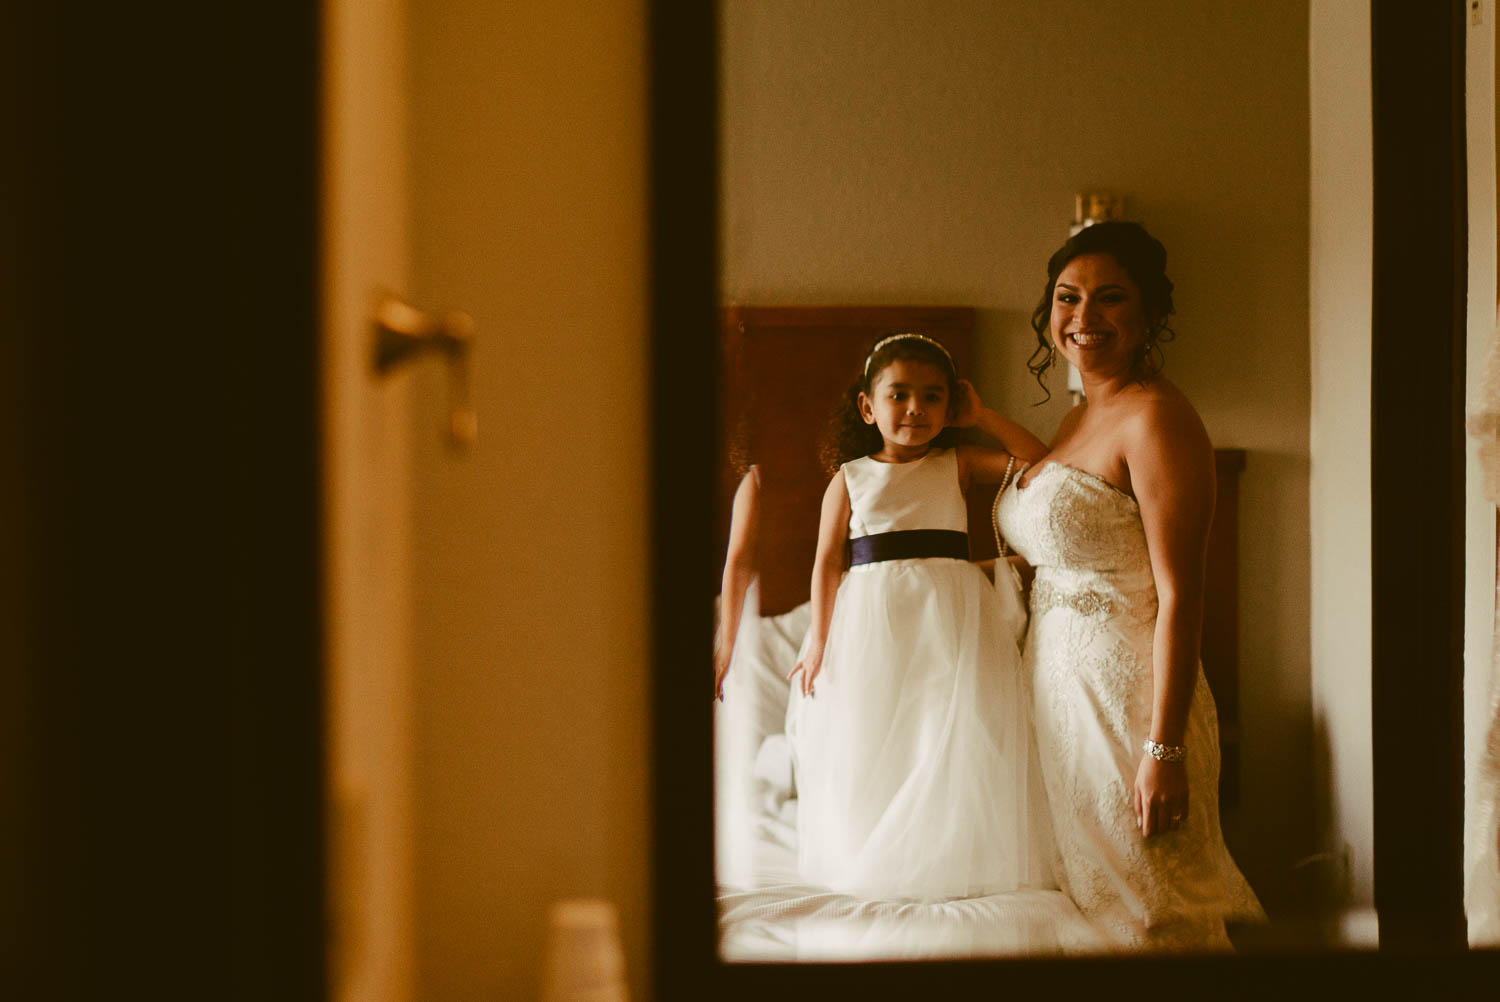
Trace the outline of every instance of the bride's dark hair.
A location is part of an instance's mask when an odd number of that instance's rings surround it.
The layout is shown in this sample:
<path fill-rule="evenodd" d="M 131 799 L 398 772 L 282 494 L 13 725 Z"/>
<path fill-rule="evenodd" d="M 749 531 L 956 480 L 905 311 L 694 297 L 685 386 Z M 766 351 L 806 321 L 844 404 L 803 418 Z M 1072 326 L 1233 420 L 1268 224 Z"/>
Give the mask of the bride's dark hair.
<path fill-rule="evenodd" d="M 888 334 L 876 339 L 859 373 L 840 397 L 829 422 L 820 456 L 826 470 L 831 476 L 844 463 L 880 451 L 884 442 L 878 426 L 865 423 L 859 407 L 859 394 L 869 394 L 880 373 L 896 360 L 917 361 L 933 365 L 943 372 L 948 386 L 949 400 L 948 420 L 952 419 L 957 404 L 958 379 L 951 356 L 939 343 L 924 336 L 898 337 Z M 931 441 L 934 448 L 949 448 L 957 444 L 960 429 L 949 425 Z"/>
<path fill-rule="evenodd" d="M 1028 361 L 1028 367 L 1047 394 L 1040 403 L 1051 397 L 1043 378 L 1045 373 L 1055 362 L 1055 352 L 1048 335 L 1055 286 L 1061 271 L 1075 258 L 1086 253 L 1107 253 L 1126 271 L 1139 289 L 1148 325 L 1147 336 L 1136 364 L 1136 379 L 1144 381 L 1161 371 L 1165 361 L 1159 345 L 1175 339 L 1175 332 L 1166 322 L 1175 312 L 1172 296 L 1174 285 L 1165 273 L 1166 253 L 1164 246 L 1136 222 L 1108 221 L 1087 226 L 1068 239 L 1049 259 L 1047 267 L 1048 280 L 1040 302 L 1032 314 L 1031 325 L 1037 336 L 1038 346 Z"/>

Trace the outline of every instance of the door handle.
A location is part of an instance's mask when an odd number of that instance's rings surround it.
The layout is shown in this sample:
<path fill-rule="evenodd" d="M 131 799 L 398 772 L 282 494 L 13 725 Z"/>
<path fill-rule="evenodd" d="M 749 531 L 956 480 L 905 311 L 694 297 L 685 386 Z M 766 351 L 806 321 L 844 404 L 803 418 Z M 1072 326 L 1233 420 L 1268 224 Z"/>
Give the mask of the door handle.
<path fill-rule="evenodd" d="M 469 357 L 473 340 L 474 326 L 471 316 L 460 311 L 451 311 L 437 317 L 424 312 L 392 295 L 383 293 L 378 296 L 372 317 L 373 339 L 373 363 L 376 374 L 383 377 L 409 361 L 425 354 L 439 354 L 447 359 L 449 379 L 449 407 L 448 440 L 455 448 L 466 449 L 477 441 L 477 416 L 470 402 L 470 386 Z"/>

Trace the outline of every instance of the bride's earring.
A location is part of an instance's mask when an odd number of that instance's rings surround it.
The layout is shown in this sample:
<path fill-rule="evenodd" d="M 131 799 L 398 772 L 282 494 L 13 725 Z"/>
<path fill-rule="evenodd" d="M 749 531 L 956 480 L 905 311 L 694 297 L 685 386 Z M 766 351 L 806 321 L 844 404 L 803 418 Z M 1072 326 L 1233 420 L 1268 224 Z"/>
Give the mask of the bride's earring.
<path fill-rule="evenodd" d="M 1165 361 L 1158 343 L 1161 328 L 1157 328 L 1149 332 L 1143 347 L 1139 364 L 1142 371 L 1149 375 L 1153 375 L 1161 370 Z M 1151 357 L 1154 351 L 1156 354 L 1156 358 Z"/>

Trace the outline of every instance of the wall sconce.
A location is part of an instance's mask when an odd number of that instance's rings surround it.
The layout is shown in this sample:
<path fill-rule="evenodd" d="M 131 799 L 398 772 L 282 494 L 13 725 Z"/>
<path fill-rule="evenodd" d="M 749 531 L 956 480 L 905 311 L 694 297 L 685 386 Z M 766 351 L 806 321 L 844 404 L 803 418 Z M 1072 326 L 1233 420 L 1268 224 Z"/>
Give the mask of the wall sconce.
<path fill-rule="evenodd" d="M 1075 207 L 1073 223 L 1069 231 L 1070 238 L 1086 227 L 1099 222 L 1119 220 L 1123 218 L 1124 199 L 1108 193 L 1080 193 L 1075 196 Z"/>

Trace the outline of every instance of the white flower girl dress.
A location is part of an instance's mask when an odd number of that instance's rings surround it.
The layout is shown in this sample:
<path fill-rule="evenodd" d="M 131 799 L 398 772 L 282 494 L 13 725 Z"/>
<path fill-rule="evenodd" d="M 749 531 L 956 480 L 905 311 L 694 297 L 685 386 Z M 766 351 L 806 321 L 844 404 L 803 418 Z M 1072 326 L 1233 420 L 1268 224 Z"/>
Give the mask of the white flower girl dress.
<path fill-rule="evenodd" d="M 998 588 L 966 556 L 967 514 L 954 450 L 934 449 L 919 460 L 894 465 L 867 457 L 843 465 L 850 502 L 850 567 L 838 589 L 815 697 L 803 697 L 795 685 L 786 711 L 798 792 L 799 872 L 804 883 L 869 900 L 937 901 L 995 894 L 1023 887 L 1051 888 L 1053 847 L 1030 719 L 1031 699 L 1021 672 L 1020 647 L 1027 616 L 1007 574 Z"/>

